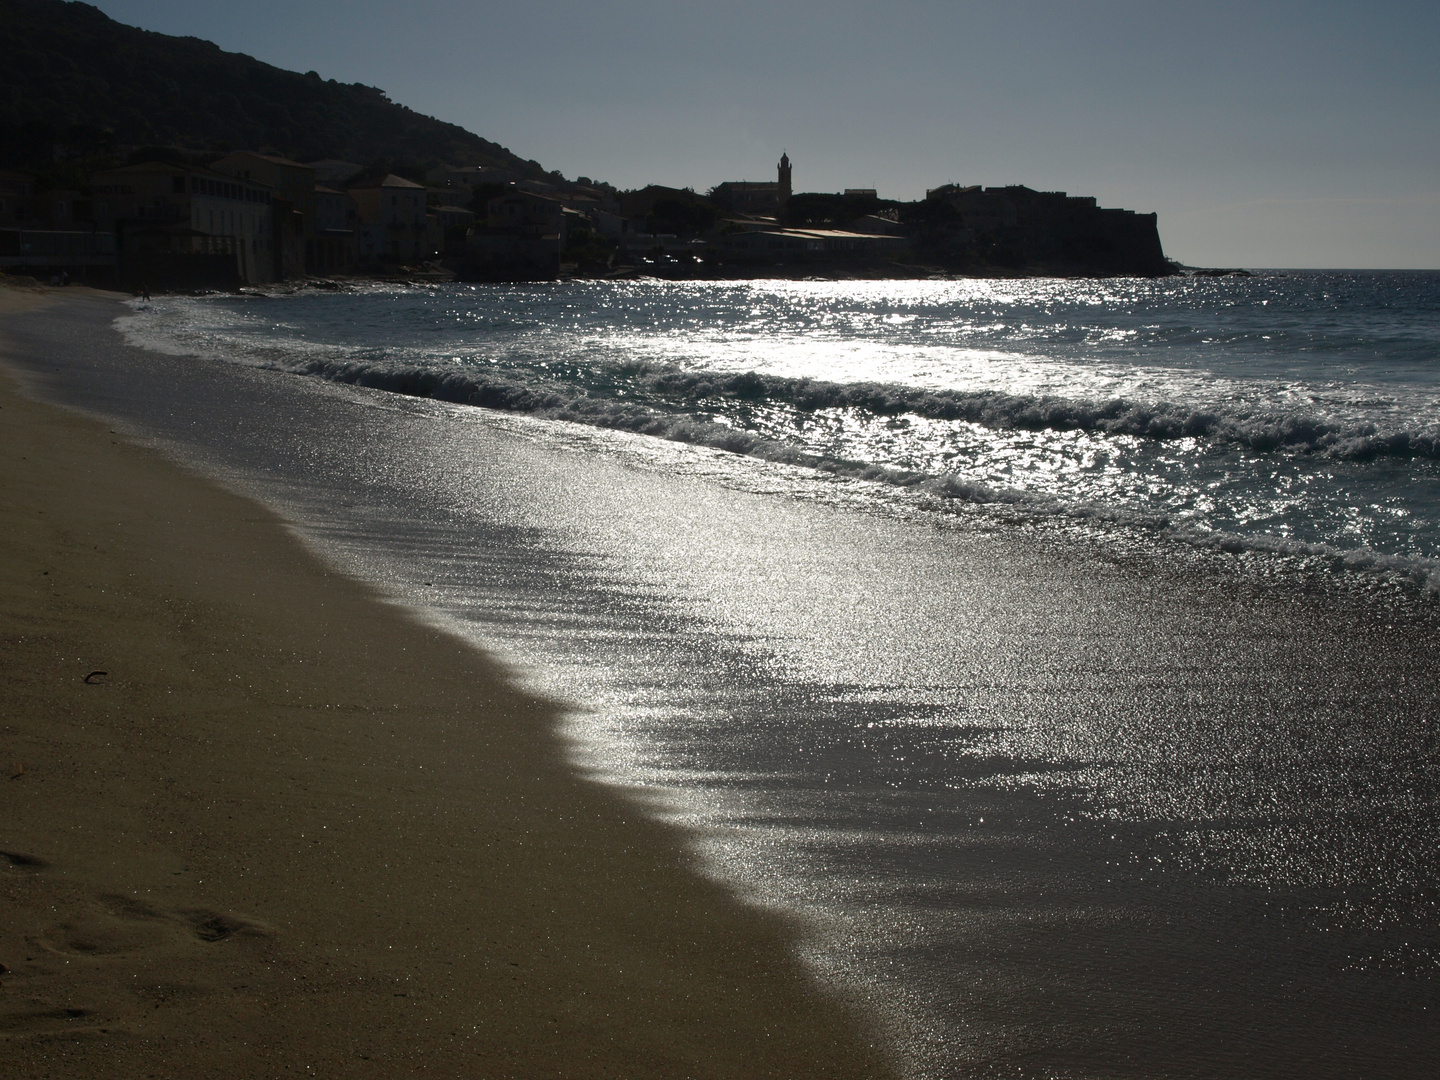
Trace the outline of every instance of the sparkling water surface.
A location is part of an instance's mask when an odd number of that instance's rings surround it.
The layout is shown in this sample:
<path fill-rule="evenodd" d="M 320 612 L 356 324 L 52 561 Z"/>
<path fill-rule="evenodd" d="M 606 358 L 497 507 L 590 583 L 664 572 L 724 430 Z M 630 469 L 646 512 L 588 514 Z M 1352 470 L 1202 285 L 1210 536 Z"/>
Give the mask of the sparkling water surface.
<path fill-rule="evenodd" d="M 1435 599 L 1424 591 L 1435 513 L 1430 487 L 1436 276 L 1367 274 L 1176 282 L 632 283 L 161 301 L 120 321 L 135 349 L 78 347 L 64 335 L 109 334 L 109 310 L 85 327 L 37 324 L 29 355 L 57 397 L 109 415 L 282 511 L 324 556 L 425 617 L 496 652 L 522 680 L 563 702 L 576 764 L 688 829 L 701 862 L 748 900 L 800 915 L 815 972 L 857 999 L 909 1077 L 1431 1077 L 1440 1051 L 1440 704 Z M 1302 575 L 1281 519 L 1360 566 L 1402 568 L 1406 589 L 1356 593 L 1334 583 L 1371 577 L 1312 555 Z M 1404 509 L 1409 532 L 1382 524 L 1383 505 Z M 1185 520 L 1164 501 L 1179 493 L 1199 510 Z M 1236 525 L 1247 500 L 1271 508 Z"/>
<path fill-rule="evenodd" d="M 1440 539 L 1440 273 L 1310 273 L 1219 279 L 681 283 L 646 281 L 503 287 L 437 287 L 245 299 L 165 300 L 128 322 L 134 339 L 333 379 L 665 437 L 878 480 L 929 496 L 1010 506 L 1025 512 L 1144 522 L 1201 543 L 1324 551 L 1431 573 Z"/>

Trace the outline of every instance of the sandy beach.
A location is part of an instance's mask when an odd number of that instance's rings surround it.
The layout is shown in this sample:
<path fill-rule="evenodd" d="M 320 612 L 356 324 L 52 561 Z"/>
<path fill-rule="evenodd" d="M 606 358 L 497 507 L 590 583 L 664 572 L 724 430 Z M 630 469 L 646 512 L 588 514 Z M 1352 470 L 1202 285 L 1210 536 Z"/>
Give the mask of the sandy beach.
<path fill-rule="evenodd" d="M 11 376 L 0 404 L 4 689 L 0 829 L 0 1033 L 8 1076 L 400 1075 L 1078 1077 L 1432 1077 L 1436 1058 L 1436 604 L 1412 575 L 1346 571 L 1332 560 L 1197 548 L 1147 531 L 915 507 L 903 496 L 713 448 L 427 397 L 404 373 L 451 353 L 436 320 L 525 318 L 538 335 L 528 389 L 551 387 L 546 364 L 604 322 L 562 327 L 564 305 L 611 295 L 577 284 L 553 295 L 467 292 L 158 299 L 143 308 L 80 289 L 1 290 L 0 353 Z M 1328 458 L 1285 452 L 1260 462 L 1310 475 Z M 705 298 L 659 285 L 648 303 L 686 311 Z M 1428 480 L 1427 463 L 1353 465 Z M 1201 447 L 1205 468 L 1231 458 Z"/>
<path fill-rule="evenodd" d="M 694 871 L 679 831 L 651 821 L 618 793 L 580 778 L 565 760 L 552 706 L 514 690 L 490 661 L 321 566 L 269 511 L 184 471 L 93 421 L 27 400 L 10 373 L 0 376 L 0 856 L 0 1051 L 9 1077 L 487 1076 L 522 1077 L 880 1076 L 889 1070 L 851 1007 L 827 997 L 793 957 L 796 929 L 744 905 Z M 56 292 L 0 290 L 0 315 L 67 300 Z"/>

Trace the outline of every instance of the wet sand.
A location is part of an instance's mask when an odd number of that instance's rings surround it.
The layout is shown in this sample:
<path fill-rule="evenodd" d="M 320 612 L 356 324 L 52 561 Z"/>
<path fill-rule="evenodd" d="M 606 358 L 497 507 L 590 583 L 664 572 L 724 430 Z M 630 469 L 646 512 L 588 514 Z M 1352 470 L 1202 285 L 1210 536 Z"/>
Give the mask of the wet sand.
<path fill-rule="evenodd" d="M 889 1071 L 854 1009 L 825 995 L 792 957 L 796 928 L 744 906 L 693 871 L 680 832 L 645 818 L 623 796 L 579 777 L 565 761 L 552 706 L 514 690 L 490 661 L 319 565 L 268 510 L 188 474 L 95 422 L 23 398 L 10 374 L 0 373 L 0 958 L 0 1049 L 7 1077 L 408 1076 L 879 1076 Z M 0 288 L 0 317 L 65 297 Z"/>

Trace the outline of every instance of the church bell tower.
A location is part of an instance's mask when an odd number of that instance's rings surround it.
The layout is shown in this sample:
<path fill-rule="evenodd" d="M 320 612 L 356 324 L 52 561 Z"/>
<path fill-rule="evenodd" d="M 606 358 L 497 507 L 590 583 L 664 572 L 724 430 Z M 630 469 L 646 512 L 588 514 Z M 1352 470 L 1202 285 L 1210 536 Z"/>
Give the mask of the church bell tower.
<path fill-rule="evenodd" d="M 781 210 L 787 204 L 792 192 L 791 165 L 787 152 L 783 152 L 778 165 L 778 203 Z"/>

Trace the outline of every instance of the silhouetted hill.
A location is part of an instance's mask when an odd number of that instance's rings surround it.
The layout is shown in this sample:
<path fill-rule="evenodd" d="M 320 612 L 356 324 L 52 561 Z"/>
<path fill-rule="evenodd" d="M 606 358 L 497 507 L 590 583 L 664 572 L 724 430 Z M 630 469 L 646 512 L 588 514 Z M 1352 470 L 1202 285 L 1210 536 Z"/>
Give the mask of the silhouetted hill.
<path fill-rule="evenodd" d="M 382 160 L 428 165 L 440 163 L 499 166 L 533 178 L 545 175 L 542 167 L 472 133 L 391 102 L 381 89 L 282 70 L 199 39 L 168 36 L 119 24 L 91 5 L 60 0 L 0 0 L 0 163 L 14 167 L 44 164 L 58 146 L 63 157 L 92 158 L 123 146 L 178 146 L 197 149 L 270 148 L 302 162 L 327 157 L 366 163 Z"/>

